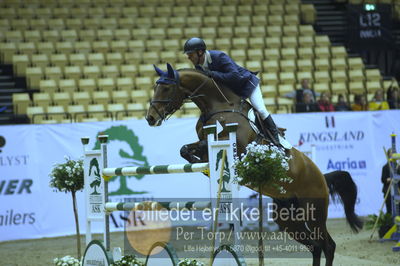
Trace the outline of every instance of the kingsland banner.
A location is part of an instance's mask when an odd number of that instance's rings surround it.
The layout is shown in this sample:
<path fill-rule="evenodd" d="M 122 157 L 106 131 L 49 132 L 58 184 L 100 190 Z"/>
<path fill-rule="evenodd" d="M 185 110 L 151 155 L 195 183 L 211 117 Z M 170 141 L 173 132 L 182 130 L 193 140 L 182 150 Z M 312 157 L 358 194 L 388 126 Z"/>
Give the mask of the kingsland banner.
<path fill-rule="evenodd" d="M 145 120 L 47 125 L 0 126 L 0 241 L 57 236 L 75 233 L 71 195 L 55 191 L 49 187 L 50 173 L 54 165 L 65 161 L 65 156 L 75 159 L 81 158 L 83 152 L 80 137 L 90 137 L 89 149 L 97 146 L 96 135 L 101 134 L 109 134 L 108 163 L 110 167 L 187 163 L 180 155 L 180 149 L 183 145 L 197 141 L 197 136 L 195 131 L 196 119 L 170 119 L 159 127 L 149 127 Z M 300 150 L 309 152 L 314 144 L 316 151 L 316 162 L 323 173 L 339 170 L 349 171 L 358 187 L 358 195 L 356 211 L 360 216 L 377 213 L 383 200 L 382 187 L 380 180 L 381 170 L 386 160 L 382 149 L 391 147 L 390 134 L 394 132 L 400 134 L 400 111 L 313 113 L 308 114 L 274 115 L 277 125 L 286 128 L 286 138 Z M 147 200 L 155 198 L 210 198 L 208 178 L 199 172 L 190 174 L 144 175 L 112 178 L 108 185 L 112 201 L 120 201 L 127 197 L 136 201 Z M 124 225 L 124 212 L 116 212 L 111 215 L 111 230 L 122 230 Z M 78 205 L 81 229 L 85 232 L 85 212 L 83 192 L 78 194 Z M 345 217 L 341 204 L 331 201 L 329 209 L 329 218 Z M 243 197 L 247 197 L 254 192 L 245 188 L 239 193 Z M 102 232 L 100 227 L 94 232 Z"/>

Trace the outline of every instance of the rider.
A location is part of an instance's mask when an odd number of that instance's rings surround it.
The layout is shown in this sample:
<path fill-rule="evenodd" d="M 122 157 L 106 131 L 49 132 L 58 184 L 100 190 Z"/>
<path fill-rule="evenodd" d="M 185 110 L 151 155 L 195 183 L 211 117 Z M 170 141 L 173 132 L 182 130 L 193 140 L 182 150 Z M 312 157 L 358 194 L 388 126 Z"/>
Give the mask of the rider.
<path fill-rule="evenodd" d="M 251 103 L 261 116 L 263 123 L 269 130 L 273 136 L 272 142 L 277 145 L 279 144 L 278 130 L 270 114 L 265 107 L 260 87 L 259 80 L 256 76 L 256 73 L 250 71 L 236 64 L 228 55 L 221 51 L 212 50 L 208 50 L 204 41 L 200 38 L 194 38 L 188 39 L 184 45 L 184 52 L 190 61 L 194 64 L 196 69 L 204 71 L 206 75 L 216 80 L 221 82 L 228 87 L 235 93 L 241 97 L 245 98 L 249 98 Z"/>

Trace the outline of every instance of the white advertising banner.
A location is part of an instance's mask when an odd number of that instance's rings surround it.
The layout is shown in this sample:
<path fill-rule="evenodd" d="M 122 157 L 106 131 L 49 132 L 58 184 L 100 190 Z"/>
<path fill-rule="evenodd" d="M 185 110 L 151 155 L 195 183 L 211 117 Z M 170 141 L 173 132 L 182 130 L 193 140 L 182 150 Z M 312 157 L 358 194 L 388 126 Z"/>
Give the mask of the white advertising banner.
<path fill-rule="evenodd" d="M 100 134 L 109 134 L 109 166 L 126 166 L 183 163 L 187 162 L 180 155 L 180 148 L 184 144 L 196 141 L 195 129 L 196 119 L 169 120 L 167 125 L 155 128 L 149 127 L 146 121 L 138 120 L 115 122 L 107 122 L 51 125 L 27 125 L 5 126 L 0 127 L 0 169 L 0 241 L 29 238 L 35 238 L 74 234 L 74 222 L 71 195 L 55 191 L 49 187 L 50 173 L 55 163 L 63 163 L 65 155 L 77 160 L 84 153 L 80 138 L 89 136 L 91 140 L 89 145 L 91 149 L 100 144 L 96 140 L 96 136 Z M 118 199 L 128 197 L 135 197 L 139 200 L 157 197 L 201 197 L 205 195 L 209 196 L 208 189 L 208 178 L 199 173 L 194 173 L 189 176 L 180 174 L 130 177 L 118 177 L 111 180 L 109 184 L 110 195 Z M 84 213 L 85 209 L 83 193 L 77 193 L 81 229 L 85 230 Z M 116 213 L 112 225 L 123 228 L 123 221 Z M 99 232 L 103 229 L 99 226 L 94 232 Z"/>
<path fill-rule="evenodd" d="M 100 134 L 110 135 L 108 149 L 109 167 L 150 165 L 186 163 L 179 152 L 182 145 L 197 141 L 197 136 L 195 131 L 196 119 L 170 119 L 160 127 L 149 127 L 146 121 L 142 120 L 50 125 L 21 125 L 0 127 L 0 241 L 57 236 L 75 233 L 71 195 L 54 191 L 49 186 L 49 175 L 54 164 L 64 162 L 64 155 L 76 159 L 82 156 L 83 150 L 80 137 L 90 137 L 89 149 L 100 146 L 95 137 Z M 323 173 L 341 169 L 350 172 L 358 187 L 359 197 L 357 201 L 356 212 L 361 215 L 377 213 L 383 200 L 380 179 L 381 169 L 385 162 L 382 146 L 390 147 L 390 134 L 394 132 L 400 134 L 400 111 L 384 111 L 380 112 L 352 112 L 274 115 L 277 125 L 287 128 L 287 139 L 301 150 L 309 150 L 312 144 L 316 146 L 317 164 Z M 131 197 L 138 200 L 156 198 L 210 198 L 208 178 L 200 173 L 186 174 L 148 175 L 131 177 L 114 177 L 109 184 L 109 190 L 113 200 Z M 77 193 L 81 229 L 85 231 L 84 214 L 85 210 L 83 193 Z M 114 213 L 111 220 L 112 231 L 123 227 L 123 213 Z M 344 217 L 344 212 L 339 204 L 331 204 L 328 217 Z M 240 195 L 247 195 L 252 192 L 245 189 Z M 100 226 L 95 232 L 101 232 Z"/>

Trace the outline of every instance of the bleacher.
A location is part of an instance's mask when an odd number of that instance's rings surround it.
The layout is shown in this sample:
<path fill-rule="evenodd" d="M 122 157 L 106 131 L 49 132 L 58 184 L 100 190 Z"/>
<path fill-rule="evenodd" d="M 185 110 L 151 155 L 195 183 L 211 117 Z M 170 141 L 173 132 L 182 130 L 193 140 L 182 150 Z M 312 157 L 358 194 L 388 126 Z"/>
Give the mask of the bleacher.
<path fill-rule="evenodd" d="M 301 80 L 308 77 L 317 92 L 329 91 L 335 97 L 341 93 L 349 96 L 356 93 L 372 94 L 376 90 L 387 86 L 378 69 L 366 69 L 360 57 L 348 57 L 345 46 L 333 46 L 326 35 L 317 35 L 312 25 L 315 19 L 315 11 L 312 4 L 303 4 L 299 0 L 60 0 L 5 0 L 0 2 L 0 55 L 2 64 L 12 64 L 16 76 L 26 77 L 28 89 L 39 89 L 31 98 L 28 93 L 14 93 L 13 98 L 14 113 L 27 115 L 33 123 L 62 123 L 143 118 L 157 78 L 152 65 L 156 64 L 164 68 L 167 61 L 177 68 L 193 67 L 182 52 L 183 43 L 190 37 L 202 37 L 210 48 L 225 51 L 239 64 L 253 71 L 260 71 L 263 96 L 270 111 L 276 113 L 292 112 L 292 100 L 281 97 L 286 93 L 298 88 Z M 198 115 L 198 110 L 189 104 L 176 113 L 177 117 Z"/>

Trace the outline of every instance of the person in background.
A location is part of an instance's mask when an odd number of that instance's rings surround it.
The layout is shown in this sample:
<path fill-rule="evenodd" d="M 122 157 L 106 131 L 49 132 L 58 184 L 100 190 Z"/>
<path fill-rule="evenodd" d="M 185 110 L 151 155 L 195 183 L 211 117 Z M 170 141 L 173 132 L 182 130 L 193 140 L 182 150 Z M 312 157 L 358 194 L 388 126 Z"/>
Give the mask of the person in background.
<path fill-rule="evenodd" d="M 316 102 L 316 98 L 320 96 L 320 93 L 314 91 L 314 89 L 310 87 L 309 83 L 309 79 L 302 79 L 301 82 L 301 86 L 300 88 L 293 91 L 285 94 L 284 97 L 286 98 L 293 99 L 295 104 L 295 111 L 299 113 L 298 108 L 303 102 L 303 94 L 306 92 L 311 93 L 311 100 L 312 102 Z M 302 107 L 299 108 L 302 110 Z"/>
<path fill-rule="evenodd" d="M 323 92 L 320 97 L 320 98 L 317 103 L 317 104 L 319 111 L 324 112 L 331 112 L 335 111 L 333 104 L 331 102 L 330 98 L 330 94 L 327 92 Z"/>
<path fill-rule="evenodd" d="M 386 100 L 385 102 L 383 95 L 384 97 L 383 90 L 381 89 L 377 89 L 379 90 L 375 91 L 374 98 L 369 103 L 368 107 L 370 111 L 383 110 L 387 110 L 390 108 Z"/>
<path fill-rule="evenodd" d="M 390 109 L 400 109 L 400 95 L 398 87 L 390 86 L 387 91 L 387 98 L 386 98 Z"/>
<path fill-rule="evenodd" d="M 296 108 L 296 112 L 300 113 L 309 112 L 318 112 L 319 110 L 316 103 L 312 100 L 313 98 L 312 92 L 306 91 L 303 94 L 303 98 Z"/>
<path fill-rule="evenodd" d="M 388 189 L 390 189 L 390 184 L 391 180 L 390 175 L 390 171 L 389 162 L 388 162 L 382 167 L 381 181 L 383 185 L 382 189 L 383 195 L 384 198 Z M 390 194 L 389 194 L 385 201 L 387 213 L 391 213 L 392 215 L 392 199 Z M 394 162 L 391 162 L 391 168 L 398 174 L 400 174 L 400 165 L 399 163 L 398 165 L 396 161 L 392 161 Z M 387 152 L 387 156 L 389 159 L 392 155 L 392 150 L 388 148 Z M 399 185 L 400 187 L 400 182 Z"/>
<path fill-rule="evenodd" d="M 368 106 L 366 102 L 365 96 L 361 94 L 355 94 L 354 97 L 354 102 L 351 106 L 351 110 L 354 111 L 366 111 L 368 110 Z"/>
<path fill-rule="evenodd" d="M 346 100 L 346 99 L 343 94 L 339 94 L 338 97 L 338 101 L 335 106 L 335 111 L 349 111 L 351 110 Z"/>

